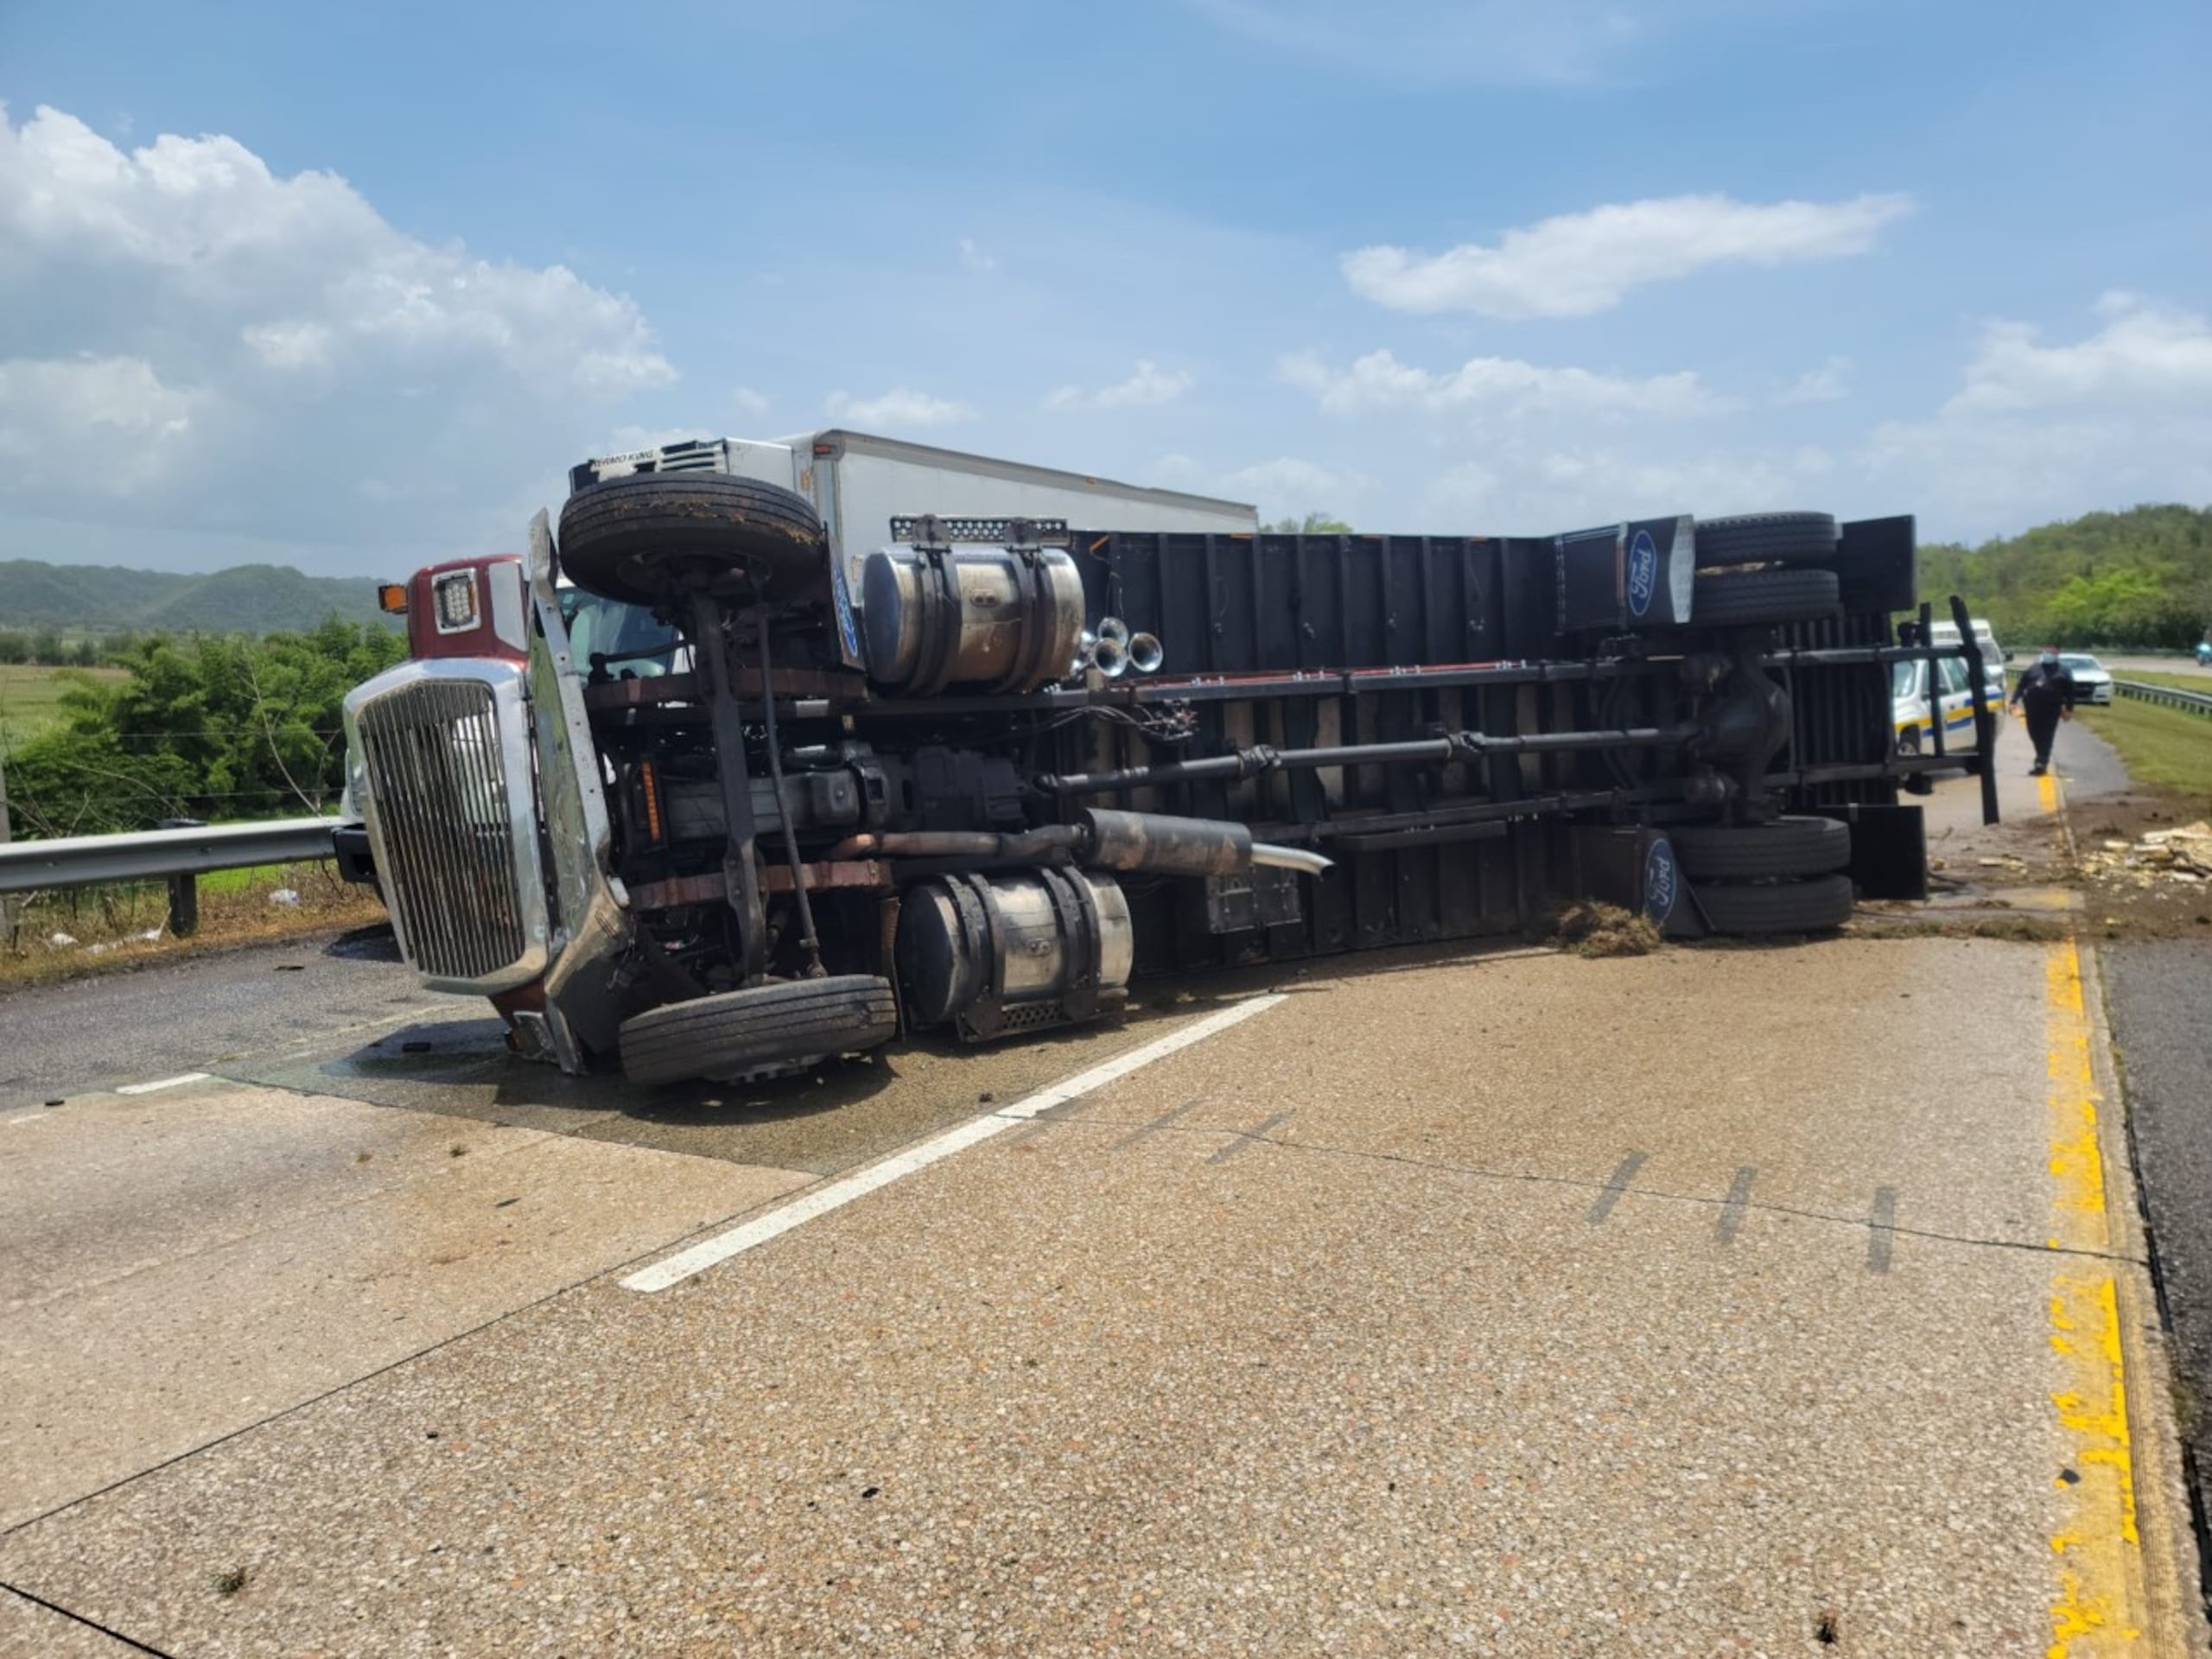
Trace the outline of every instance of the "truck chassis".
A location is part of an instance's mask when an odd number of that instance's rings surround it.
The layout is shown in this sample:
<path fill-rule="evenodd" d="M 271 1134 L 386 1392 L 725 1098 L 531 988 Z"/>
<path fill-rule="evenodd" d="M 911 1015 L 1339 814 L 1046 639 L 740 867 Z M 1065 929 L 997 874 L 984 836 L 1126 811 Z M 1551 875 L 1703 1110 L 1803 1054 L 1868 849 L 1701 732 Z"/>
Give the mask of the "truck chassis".
<path fill-rule="evenodd" d="M 521 568 L 528 653 L 412 662 L 357 690 L 346 706 L 359 805 L 402 947 L 430 986 L 490 995 L 519 1048 L 579 1071 L 618 1060 L 638 1084 L 761 1076 L 939 1027 L 972 1041 L 1109 1016 L 1140 976 L 1528 930 L 1566 899 L 1611 898 L 1674 932 L 1819 932 L 1846 919 L 1853 895 L 1925 895 L 1920 811 L 1898 798 L 1946 766 L 1980 771 L 1993 817 L 1989 705 L 1974 658 L 1975 745 L 1908 757 L 1893 742 L 1888 664 L 1939 654 L 1920 624 L 1891 625 L 1915 600 L 1913 522 L 1777 513 L 1700 523 L 1681 516 L 1550 537 L 1122 533 L 1016 520 L 902 522 L 865 563 L 860 600 L 805 499 L 749 479 L 640 474 L 587 484 L 566 505 L 558 549 L 543 513 Z M 579 632 L 620 643 L 576 655 Z"/>

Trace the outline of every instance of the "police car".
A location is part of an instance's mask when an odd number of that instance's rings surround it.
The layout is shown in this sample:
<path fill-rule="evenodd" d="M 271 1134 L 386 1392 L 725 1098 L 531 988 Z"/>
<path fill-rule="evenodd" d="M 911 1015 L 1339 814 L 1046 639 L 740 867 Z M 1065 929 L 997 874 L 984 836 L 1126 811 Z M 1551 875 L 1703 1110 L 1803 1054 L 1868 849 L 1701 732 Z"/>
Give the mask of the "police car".
<path fill-rule="evenodd" d="M 1935 727 L 1939 718 L 1942 723 L 1946 750 L 1971 747 L 1974 742 L 1973 694 L 1964 661 L 1948 655 L 1931 663 L 1922 659 L 1892 664 L 1893 727 L 1898 753 L 1909 755 L 1936 752 Z M 2002 707 L 2003 691 L 1985 690 L 1985 697 L 1993 715 Z"/>

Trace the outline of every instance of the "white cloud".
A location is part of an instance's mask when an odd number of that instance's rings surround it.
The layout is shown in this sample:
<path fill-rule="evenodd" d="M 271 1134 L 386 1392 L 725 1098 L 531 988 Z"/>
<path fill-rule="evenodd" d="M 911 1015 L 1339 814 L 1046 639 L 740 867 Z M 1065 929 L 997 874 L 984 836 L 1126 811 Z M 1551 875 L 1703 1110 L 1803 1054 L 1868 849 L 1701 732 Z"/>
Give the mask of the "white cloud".
<path fill-rule="evenodd" d="M 1830 356 L 1820 367 L 1802 372 L 1794 383 L 1777 396 L 1776 401 L 1785 405 L 1791 404 L 1840 401 L 1848 397 L 1853 365 L 1849 356 Z"/>
<path fill-rule="evenodd" d="M 2041 330 L 2003 320 L 1986 324 L 1957 392 L 1929 418 L 1885 422 L 1873 429 L 1859 461 L 1869 477 L 1942 522 L 1969 524 L 1984 531 L 2021 529 L 2045 518 L 2143 500 L 2212 501 L 2212 324 L 2203 316 L 2129 295 L 2113 294 L 2098 303 L 2102 326 L 2075 344 L 2042 345 Z"/>
<path fill-rule="evenodd" d="M 1999 321 L 1986 326 L 1979 352 L 1967 371 L 1965 385 L 1947 408 L 1953 412 L 2019 410 L 2115 398 L 2202 403 L 2212 395 L 2212 332 L 2203 316 L 2158 304 L 2121 291 L 2103 296 L 2096 310 L 2109 321 L 2096 333 L 2073 346 L 2046 346 L 2038 343 L 2040 331 L 2028 324 Z"/>
<path fill-rule="evenodd" d="M 401 544 L 430 556 L 475 549 L 486 500 L 511 500 L 528 478 L 550 492 L 600 404 L 669 385 L 677 378 L 637 305 L 560 267 L 508 264 L 399 232 L 345 180 L 321 171 L 279 175 L 234 137 L 163 136 L 127 150 L 65 111 L 42 107 L 19 123 L 0 108 L 0 358 L 10 360 L 7 413 L 13 461 L 0 479 L 0 503 L 11 511 L 149 543 L 207 536 L 352 547 L 321 567 L 354 569 Z M 125 503 L 111 481 L 92 480 L 105 504 L 92 499 L 62 435 L 90 424 L 127 439 L 100 459 L 128 480 Z M 364 513 L 358 480 L 389 480 L 391 512 Z M 172 464 L 187 442 L 194 464 Z"/>
<path fill-rule="evenodd" d="M 1384 245 L 1343 255 L 1342 270 L 1354 292 L 1392 309 L 1420 313 L 1465 310 L 1503 319 L 1587 315 L 1612 308 L 1637 285 L 1683 276 L 1706 267 L 1730 263 L 1769 266 L 1837 258 L 1867 252 L 1883 227 L 1912 210 L 1908 196 L 1869 194 L 1842 201 L 1748 204 L 1719 195 L 1694 195 L 1607 205 L 1508 231 L 1496 247 L 1469 244 L 1432 256 Z"/>
<path fill-rule="evenodd" d="M 251 324 L 240 332 L 242 339 L 264 365 L 279 370 L 327 367 L 331 357 L 332 336 L 329 327 L 319 322 L 298 321 Z"/>
<path fill-rule="evenodd" d="M 1427 493 L 1431 510 L 1443 515 L 1476 514 L 1486 527 L 1506 533 L 1548 533 L 1586 524 L 1684 511 L 1705 517 L 1800 506 L 1808 494 L 1818 495 L 1834 468 L 1833 458 L 1820 448 L 1674 455 L 1643 449 L 1516 443 L 1445 470 Z"/>
<path fill-rule="evenodd" d="M 861 428 L 924 428 L 954 424 L 974 419 L 977 411 L 964 404 L 941 398 L 912 389 L 899 386 L 873 398 L 856 398 L 842 391 L 831 392 L 824 405 L 830 418 Z"/>
<path fill-rule="evenodd" d="M 965 269 L 978 274 L 987 274 L 995 271 L 1000 264 L 998 259 L 985 251 L 971 238 L 963 237 L 958 239 L 957 246 L 961 264 Z"/>
<path fill-rule="evenodd" d="M 1554 367 L 1496 357 L 1474 358 L 1454 370 L 1439 372 L 1402 364 L 1387 349 L 1368 353 L 1339 372 L 1313 353 L 1293 354 L 1280 360 L 1280 372 L 1287 382 L 1313 393 L 1323 411 L 1345 416 L 1392 408 L 1435 411 L 1569 412 L 1614 416 L 1684 416 L 1702 413 L 1720 406 L 1691 371 L 1643 378 L 1618 377 L 1574 366 Z"/>
<path fill-rule="evenodd" d="M 1196 383 L 1193 376 L 1185 371 L 1162 371 L 1151 359 L 1140 359 L 1129 378 L 1092 392 L 1073 385 L 1061 386 L 1047 395 L 1043 404 L 1046 409 L 1058 410 L 1160 406 L 1177 400 Z"/>
<path fill-rule="evenodd" d="M 1156 486 L 1255 503 L 1262 518 L 1313 512 L 1345 512 L 1351 510 L 1373 482 L 1365 474 L 1287 455 L 1225 471 L 1210 468 L 1184 454 L 1163 455 L 1145 470 L 1147 481 Z"/>
<path fill-rule="evenodd" d="M 48 477 L 71 489 L 112 496 L 133 494 L 156 482 L 184 458 L 199 396 L 161 383 L 151 365 L 140 358 L 84 356 L 69 359 L 0 359 L 0 455 L 9 474 Z"/>
<path fill-rule="evenodd" d="M 756 418 L 766 414 L 770 407 L 769 398 L 749 386 L 739 385 L 732 389 L 730 402 L 741 414 Z"/>

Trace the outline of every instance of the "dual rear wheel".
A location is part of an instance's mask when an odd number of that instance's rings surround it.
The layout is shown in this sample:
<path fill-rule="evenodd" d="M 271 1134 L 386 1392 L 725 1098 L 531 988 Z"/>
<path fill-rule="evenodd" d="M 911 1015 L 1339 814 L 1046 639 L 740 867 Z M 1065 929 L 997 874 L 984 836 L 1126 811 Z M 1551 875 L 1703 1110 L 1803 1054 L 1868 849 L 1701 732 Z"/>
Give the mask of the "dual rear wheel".
<path fill-rule="evenodd" d="M 1784 817 L 1766 824 L 1697 826 L 1673 830 L 1669 836 L 1683 872 L 1690 880 L 1692 899 L 1714 932 L 1732 935 L 1794 934 L 1832 930 L 1848 919 L 1854 902 L 1852 883 L 1841 872 L 1851 858 L 1850 828 L 1841 821 L 1813 817 Z"/>

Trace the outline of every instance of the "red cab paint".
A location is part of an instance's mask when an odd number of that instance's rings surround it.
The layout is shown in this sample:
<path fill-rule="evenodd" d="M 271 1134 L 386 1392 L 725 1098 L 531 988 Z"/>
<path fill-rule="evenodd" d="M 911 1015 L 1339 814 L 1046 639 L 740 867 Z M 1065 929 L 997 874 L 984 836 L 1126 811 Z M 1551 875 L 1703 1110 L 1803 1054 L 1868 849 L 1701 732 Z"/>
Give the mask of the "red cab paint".
<path fill-rule="evenodd" d="M 407 582 L 407 626 L 410 657 L 416 658 L 469 658 L 522 661 L 526 658 L 529 635 L 522 558 L 511 554 L 463 558 L 432 565 L 416 572 Z"/>

